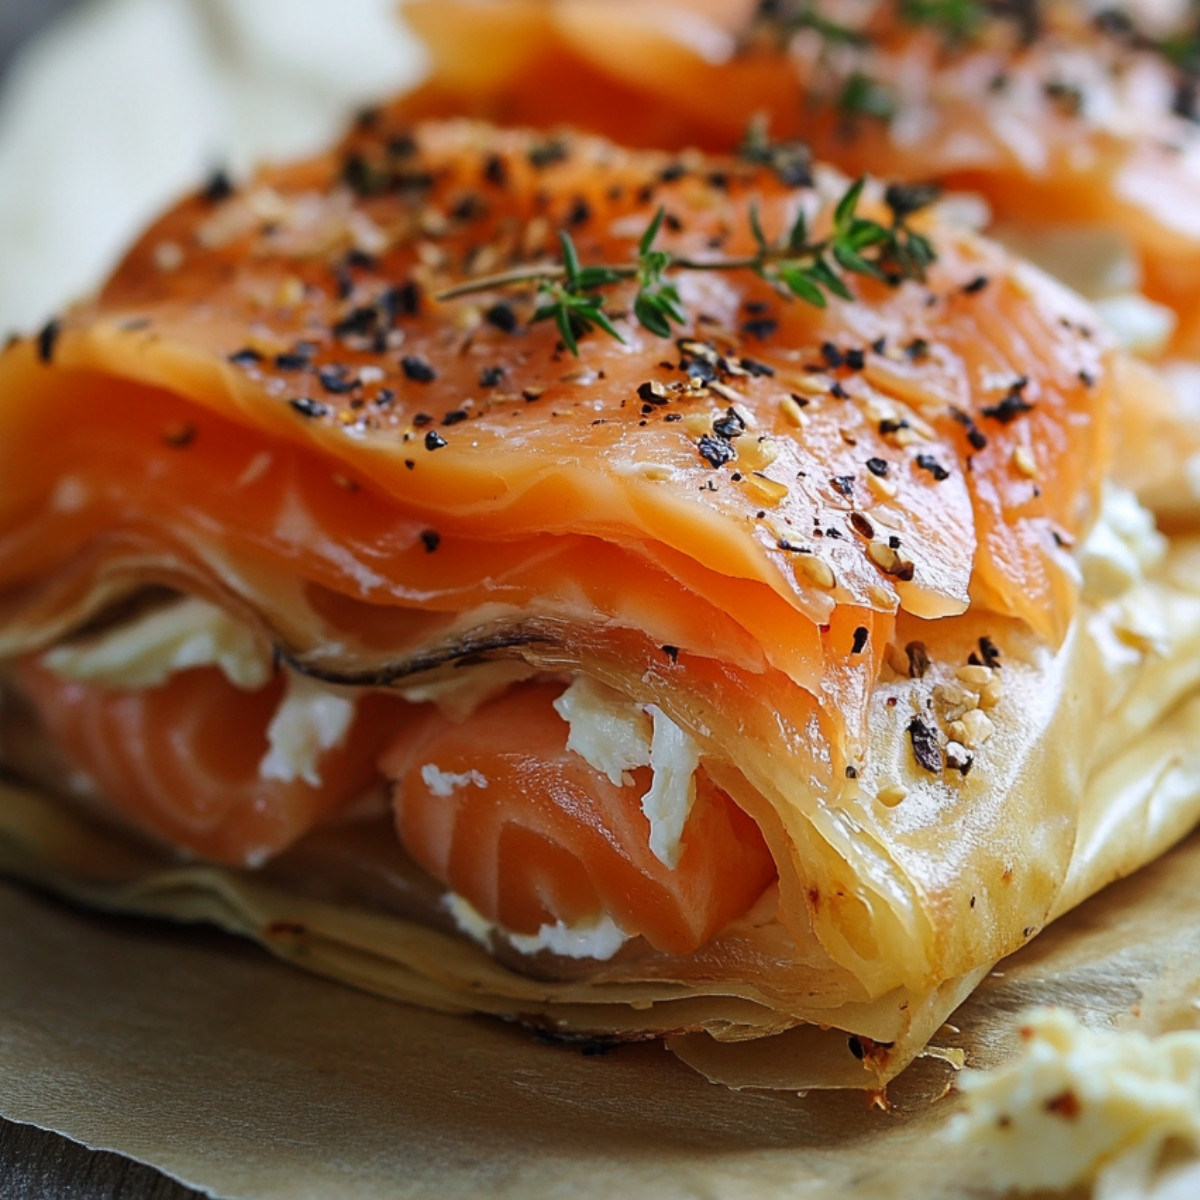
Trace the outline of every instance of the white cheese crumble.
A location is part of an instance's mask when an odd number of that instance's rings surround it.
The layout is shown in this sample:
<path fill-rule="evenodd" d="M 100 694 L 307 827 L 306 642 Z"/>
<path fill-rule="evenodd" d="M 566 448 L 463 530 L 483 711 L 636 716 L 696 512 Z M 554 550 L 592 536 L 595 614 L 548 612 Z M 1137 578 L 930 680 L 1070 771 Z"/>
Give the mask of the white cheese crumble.
<path fill-rule="evenodd" d="M 292 782 L 299 778 L 314 788 L 322 785 L 317 763 L 323 753 L 343 743 L 354 720 L 357 701 L 332 692 L 326 685 L 295 672 L 288 671 L 285 694 L 267 729 L 269 750 L 260 763 L 259 774 L 261 779 Z"/>
<path fill-rule="evenodd" d="M 583 676 L 577 676 L 570 685 L 554 702 L 555 710 L 569 726 L 567 749 L 578 754 L 592 767 L 608 777 L 615 786 L 631 786 L 632 779 L 628 772 L 636 768 L 650 765 L 652 726 L 650 718 L 629 701 L 623 694 Z"/>
<path fill-rule="evenodd" d="M 1085 599 L 1100 602 L 1116 598 L 1144 580 L 1146 574 L 1162 561 L 1167 549 L 1166 539 L 1157 531 L 1153 515 L 1139 503 L 1133 493 L 1106 482 L 1099 518 L 1077 552 L 1077 560 L 1083 574 Z"/>
<path fill-rule="evenodd" d="M 42 656 L 45 666 L 64 678 L 124 690 L 149 690 L 163 685 L 173 674 L 190 669 L 216 666 L 239 690 L 256 691 L 268 685 L 275 671 L 272 647 L 264 638 L 217 606 L 200 598 L 184 597 L 95 636 L 54 647 Z M 287 671 L 285 693 L 267 729 L 268 750 L 258 766 L 260 779 L 290 782 L 300 779 L 314 788 L 322 785 L 317 765 L 322 754 L 344 742 L 354 719 L 357 702 L 302 674 Z"/>
<path fill-rule="evenodd" d="M 161 686 L 176 672 L 216 665 L 234 686 L 251 692 L 265 686 L 273 674 L 273 651 L 267 641 L 217 606 L 197 598 L 182 598 L 95 636 L 57 646 L 44 654 L 43 664 L 63 678 L 121 689 L 146 689 Z"/>
<path fill-rule="evenodd" d="M 1090 300 L 1136 293 L 1142 281 L 1137 251 L 1128 237 L 1115 230 L 1066 226 L 1041 227 L 1018 224 L 993 226 L 988 233 L 1016 255 L 1028 260 Z"/>
<path fill-rule="evenodd" d="M 652 786 L 642 798 L 642 808 L 651 825 L 649 845 L 653 854 L 669 868 L 677 868 L 682 852 L 682 834 L 696 796 L 695 773 L 699 766 L 699 748 L 691 737 L 678 727 L 655 706 L 651 705 L 646 708 L 653 721 L 653 736 L 650 749 L 650 765 L 653 771 Z"/>
<path fill-rule="evenodd" d="M 488 780 L 479 771 L 472 769 L 464 773 L 445 772 L 431 762 L 422 766 L 420 772 L 421 778 L 432 795 L 441 798 L 448 797 L 456 791 L 472 785 L 481 789 L 488 788 Z"/>
<path fill-rule="evenodd" d="M 650 823 L 649 847 L 654 855 L 669 868 L 677 868 L 682 852 L 681 836 L 695 799 L 695 773 L 699 765 L 699 746 L 655 705 L 639 706 L 613 689 L 580 675 L 553 704 L 570 729 L 567 746 L 618 787 L 631 785 L 630 770 L 648 765 L 654 771 L 651 786 L 642 798 L 642 809 Z"/>
<path fill-rule="evenodd" d="M 1094 305 L 1122 348 L 1136 354 L 1154 356 L 1166 348 L 1176 326 L 1176 316 L 1170 308 L 1156 303 L 1139 293 L 1128 293 L 1094 300 Z"/>
<path fill-rule="evenodd" d="M 1039 228 L 1016 225 L 995 227 L 988 232 L 1016 254 L 1033 263 L 1091 301 L 1121 346 L 1135 354 L 1154 355 L 1164 350 L 1175 329 L 1176 317 L 1171 309 L 1150 300 L 1139 290 L 1142 284 L 1141 271 L 1135 247 L 1124 234 L 1106 229 L 1061 227 Z"/>
<path fill-rule="evenodd" d="M 569 925 L 559 920 L 553 925 L 543 924 L 536 935 L 524 935 L 512 933 L 489 921 L 463 897 L 449 892 L 441 901 L 462 933 L 488 949 L 493 934 L 501 937 L 522 954 L 531 955 L 546 950 L 558 955 L 578 959 L 587 958 L 604 961 L 612 958 L 630 937 L 606 913 Z"/>
<path fill-rule="evenodd" d="M 1145 1195 L 1164 1144 L 1171 1138 L 1200 1142 L 1200 1031 L 1175 1032 L 1152 1039 L 1137 1032 L 1092 1031 L 1061 1010 L 1039 1010 L 1029 1015 L 1024 1025 L 1025 1051 L 1015 1060 L 989 1071 L 964 1071 L 955 1082 L 966 1097 L 967 1111 L 950 1122 L 945 1137 L 978 1149 L 993 1187 L 1024 1190 L 1060 1189 L 1097 1177 L 1098 1195 L 1120 1182 L 1121 1194 Z"/>
<path fill-rule="evenodd" d="M 629 938 L 619 926 L 606 914 L 601 914 L 570 926 L 560 920 L 553 925 L 543 924 L 536 935 L 503 934 L 513 947 L 524 954 L 531 955 L 545 949 L 563 957 L 607 960 L 613 957 Z"/>

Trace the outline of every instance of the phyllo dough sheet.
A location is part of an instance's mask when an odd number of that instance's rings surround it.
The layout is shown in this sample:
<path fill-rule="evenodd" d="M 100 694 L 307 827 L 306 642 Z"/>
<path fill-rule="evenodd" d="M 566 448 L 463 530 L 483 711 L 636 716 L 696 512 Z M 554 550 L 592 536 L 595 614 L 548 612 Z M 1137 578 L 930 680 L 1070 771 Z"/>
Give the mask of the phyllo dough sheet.
<path fill-rule="evenodd" d="M 327 974 L 438 1008 L 492 1012 L 572 1037 L 660 1037 L 714 1078 L 792 1087 L 878 1085 L 905 1065 L 989 967 L 1094 889 L 1161 852 L 1195 820 L 1195 789 L 1170 782 L 1195 691 L 1197 569 L 1190 545 L 1165 546 L 1145 512 L 1106 484 L 1110 414 L 1122 367 L 1088 305 L 1029 265 L 957 225 L 920 191 L 858 185 L 824 168 L 800 183 L 762 164 L 628 152 L 600 139 L 503 131 L 466 122 L 404 126 L 367 112 L 342 144 L 320 159 L 262 172 L 240 188 L 220 176 L 154 224 L 99 294 L 0 357 L 0 647 L 8 705 L 0 756 L 27 786 L 7 792 L 11 869 L 103 906 L 219 921 Z M 817 275 L 790 284 L 788 253 Z"/>

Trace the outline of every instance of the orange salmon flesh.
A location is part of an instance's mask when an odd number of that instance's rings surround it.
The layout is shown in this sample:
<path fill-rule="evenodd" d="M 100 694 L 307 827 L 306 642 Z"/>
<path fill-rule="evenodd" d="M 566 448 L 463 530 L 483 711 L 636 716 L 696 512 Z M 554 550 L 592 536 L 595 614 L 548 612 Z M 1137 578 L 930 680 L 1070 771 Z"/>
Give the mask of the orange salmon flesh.
<path fill-rule="evenodd" d="M 572 355 L 529 282 L 447 297 L 451 285 L 554 264 L 566 229 L 585 264 L 627 263 L 660 210 L 660 248 L 688 259 L 743 258 L 805 219 L 816 237 L 830 230 L 850 180 L 822 168 L 799 183 L 760 162 L 626 150 L 595 137 L 497 129 L 463 120 L 413 125 L 401 109 L 366 114 L 330 154 L 187 198 L 146 232 L 97 298 L 0 355 L 0 651 L 43 729 L 117 814 L 177 850 L 226 864 L 258 864 L 342 815 L 372 787 L 387 786 L 406 854 L 438 884 L 514 936 L 606 918 L 666 955 L 691 955 L 746 913 L 776 878 L 794 935 L 861 910 L 838 862 L 818 881 L 767 793 L 788 788 L 788 804 L 834 813 L 869 744 L 872 697 L 899 628 L 969 616 L 1060 645 L 1076 610 L 1078 582 L 1069 549 L 1093 522 L 1107 465 L 1114 355 L 1087 306 L 1053 281 L 929 208 L 910 219 L 938 250 L 924 280 L 847 276 L 849 293 L 820 307 L 787 297 L 755 268 L 679 274 L 683 322 L 666 339 L 637 324 L 629 281 L 605 292 L 619 338 L 591 330 Z M 56 676 L 40 655 L 150 588 L 205 598 L 271 646 L 280 667 L 266 689 L 241 692 L 209 665 L 137 691 Z M 584 675 L 618 690 L 638 712 L 657 705 L 696 744 L 699 766 L 677 867 L 650 852 L 646 766 L 615 783 L 573 751 L 553 704 L 568 679 Z M 294 675 L 320 680 L 356 704 L 348 734 L 319 756 L 313 780 L 262 778 L 269 729 Z M 461 711 L 405 700 L 398 691 L 516 660 L 529 676 Z M 883 187 L 866 185 L 862 214 L 891 221 Z M 962 768 L 938 786 L 971 787 Z"/>

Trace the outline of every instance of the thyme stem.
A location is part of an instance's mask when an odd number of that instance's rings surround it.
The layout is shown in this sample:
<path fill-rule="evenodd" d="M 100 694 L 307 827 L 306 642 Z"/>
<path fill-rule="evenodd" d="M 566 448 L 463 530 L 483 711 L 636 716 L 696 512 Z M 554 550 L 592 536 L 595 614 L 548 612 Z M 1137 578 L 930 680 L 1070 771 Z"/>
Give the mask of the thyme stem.
<path fill-rule="evenodd" d="M 737 257 L 691 258 L 654 247 L 667 213 L 660 207 L 639 240 L 635 259 L 624 263 L 583 266 L 569 233 L 559 230 L 561 260 L 527 265 L 457 283 L 434 295 L 440 303 L 471 294 L 528 284 L 537 284 L 537 304 L 530 323 L 552 320 L 559 330 L 565 347 L 577 356 L 579 338 L 597 328 L 619 341 L 624 340 L 604 305 L 604 290 L 619 282 L 634 281 L 638 288 L 631 312 L 639 325 L 659 337 L 671 337 L 672 325 L 685 325 L 687 320 L 672 272 L 753 271 L 783 294 L 824 309 L 830 296 L 853 299 L 844 277 L 853 274 L 866 275 L 894 286 L 905 279 L 924 279 L 925 269 L 936 257 L 930 241 L 907 226 L 909 216 L 935 199 L 936 191 L 928 187 L 892 185 L 883 197 L 892 217 L 890 226 L 859 216 L 856 209 L 866 181 L 861 178 L 850 185 L 834 209 L 832 231 L 822 239 L 810 241 L 805 213 L 801 208 L 788 233 L 772 242 L 763 233 L 757 206 L 750 205 L 749 226 L 757 247 L 756 254 Z"/>
<path fill-rule="evenodd" d="M 437 302 L 443 302 L 473 294 L 512 287 L 524 283 L 553 282 L 567 278 L 567 272 L 561 263 L 545 262 L 478 277 L 454 285 L 435 294 L 432 298 Z M 755 270 L 762 265 L 796 259 L 795 251 L 778 248 L 763 255 L 732 258 L 699 259 L 671 256 L 670 264 L 673 268 L 686 271 L 722 271 Z M 639 272 L 639 265 L 634 263 L 604 265 L 600 268 L 620 280 L 635 279 Z M 825 243 L 820 243 L 820 248 L 825 248 Z"/>

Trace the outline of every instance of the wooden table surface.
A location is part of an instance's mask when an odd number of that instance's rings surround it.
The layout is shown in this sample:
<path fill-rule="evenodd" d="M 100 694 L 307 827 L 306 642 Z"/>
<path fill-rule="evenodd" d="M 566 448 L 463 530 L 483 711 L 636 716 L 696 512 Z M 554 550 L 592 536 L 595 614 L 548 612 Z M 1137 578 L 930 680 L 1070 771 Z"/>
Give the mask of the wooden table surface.
<path fill-rule="evenodd" d="M 0 1120 L 0 1200 L 199 1200 L 204 1194 L 184 1187 L 154 1169 L 112 1153 L 91 1151 L 68 1139 L 31 1127 Z"/>

